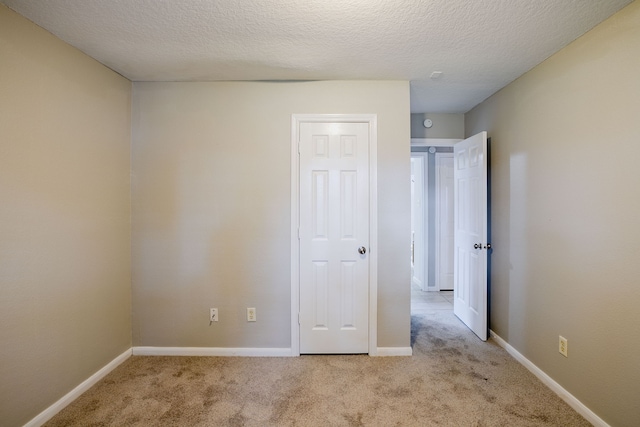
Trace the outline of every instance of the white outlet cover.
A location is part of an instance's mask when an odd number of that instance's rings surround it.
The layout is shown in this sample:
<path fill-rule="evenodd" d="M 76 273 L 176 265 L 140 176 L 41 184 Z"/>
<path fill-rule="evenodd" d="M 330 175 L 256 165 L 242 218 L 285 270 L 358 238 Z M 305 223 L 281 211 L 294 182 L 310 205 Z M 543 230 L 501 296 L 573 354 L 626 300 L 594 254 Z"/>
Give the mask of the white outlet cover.
<path fill-rule="evenodd" d="M 562 336 L 559 336 L 559 351 L 563 356 L 568 357 L 568 340 Z"/>

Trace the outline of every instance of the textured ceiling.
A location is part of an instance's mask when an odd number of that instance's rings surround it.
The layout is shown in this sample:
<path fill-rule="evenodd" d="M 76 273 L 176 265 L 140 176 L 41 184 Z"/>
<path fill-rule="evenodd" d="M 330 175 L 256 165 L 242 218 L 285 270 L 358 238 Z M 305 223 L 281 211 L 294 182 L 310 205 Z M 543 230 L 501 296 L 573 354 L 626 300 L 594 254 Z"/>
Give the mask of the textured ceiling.
<path fill-rule="evenodd" d="M 133 81 L 293 80 L 363 79 L 382 80 L 411 80 L 411 112 L 460 113 L 467 111 L 626 5 L 629 0 L 109 0 L 0 0 L 14 10 Z M 438 79 L 429 78 L 435 70 L 443 73 Z"/>

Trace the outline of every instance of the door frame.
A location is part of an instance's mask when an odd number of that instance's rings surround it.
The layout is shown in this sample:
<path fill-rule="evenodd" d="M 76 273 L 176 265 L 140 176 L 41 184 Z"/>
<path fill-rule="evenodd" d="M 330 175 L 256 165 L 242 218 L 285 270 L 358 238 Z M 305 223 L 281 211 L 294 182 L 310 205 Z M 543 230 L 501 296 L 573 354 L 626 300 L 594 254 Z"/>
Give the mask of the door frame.
<path fill-rule="evenodd" d="M 301 123 L 367 123 L 369 127 L 369 268 L 369 356 L 377 355 L 377 254 L 378 245 L 377 238 L 377 146 L 377 114 L 292 114 L 291 119 L 291 356 L 300 356 L 300 326 L 299 321 L 300 299 L 300 252 L 299 229 L 300 218 L 299 207 L 300 177 L 299 144 Z"/>
<path fill-rule="evenodd" d="M 422 165 L 422 180 L 421 184 L 422 192 L 422 233 L 418 238 L 421 239 L 421 250 L 423 258 L 422 261 L 422 283 L 417 284 L 422 291 L 428 291 L 429 263 L 429 222 L 428 202 L 429 198 L 428 185 L 428 179 L 429 167 L 428 156 L 426 152 L 410 152 L 411 158 L 421 159 L 419 160 Z M 415 284 L 414 279 L 415 276 L 412 271 L 411 285 Z M 416 236 L 412 236 L 413 242 L 417 241 Z M 412 193 L 412 210 L 414 202 Z M 414 255 L 415 253 L 415 245 L 414 248 Z"/>
<path fill-rule="evenodd" d="M 431 237 L 429 231 L 432 221 L 435 227 L 435 215 L 429 215 L 429 202 L 430 197 L 435 197 L 435 188 L 430 190 L 431 184 L 429 177 L 431 170 L 429 167 L 428 154 L 426 151 L 411 151 L 411 156 L 418 155 L 425 155 L 425 164 L 424 187 L 425 193 L 424 216 L 425 224 L 424 228 L 425 250 L 425 283 L 425 291 L 438 291 L 435 285 L 435 280 L 430 282 L 431 272 L 435 278 L 435 258 L 432 266 L 430 268 L 431 260 L 431 256 L 435 257 L 435 250 L 429 251 Z M 410 144 L 411 148 L 444 147 L 449 147 L 453 148 L 455 144 L 464 140 L 456 138 L 410 138 Z M 434 166 L 433 171 L 436 171 Z M 433 185 L 435 185 L 435 178 L 434 181 Z"/>

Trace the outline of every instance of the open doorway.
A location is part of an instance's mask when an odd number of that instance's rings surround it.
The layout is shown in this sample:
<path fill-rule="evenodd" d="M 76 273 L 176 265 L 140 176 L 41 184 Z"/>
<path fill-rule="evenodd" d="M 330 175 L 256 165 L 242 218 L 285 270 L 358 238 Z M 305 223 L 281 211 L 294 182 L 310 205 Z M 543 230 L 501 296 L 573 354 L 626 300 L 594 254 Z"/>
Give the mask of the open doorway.
<path fill-rule="evenodd" d="M 412 142 L 411 153 L 411 196 L 412 200 L 411 225 L 412 235 L 411 260 L 412 264 L 411 303 L 411 313 L 417 315 L 435 310 L 453 310 L 453 144 L 460 140 L 433 140 L 425 139 L 417 143 Z"/>

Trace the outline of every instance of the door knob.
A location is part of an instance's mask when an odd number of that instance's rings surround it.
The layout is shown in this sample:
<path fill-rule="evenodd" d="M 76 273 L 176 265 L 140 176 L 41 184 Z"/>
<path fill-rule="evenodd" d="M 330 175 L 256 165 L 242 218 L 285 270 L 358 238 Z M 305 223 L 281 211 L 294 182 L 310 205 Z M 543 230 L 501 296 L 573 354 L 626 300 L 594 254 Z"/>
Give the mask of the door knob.
<path fill-rule="evenodd" d="M 491 249 L 491 245 L 492 244 L 488 243 L 484 246 L 484 249 Z"/>
<path fill-rule="evenodd" d="M 361 254 L 365 254 L 366 252 L 366 248 L 363 246 L 359 248 L 358 251 Z"/>
<path fill-rule="evenodd" d="M 474 249 L 481 249 L 482 247 L 482 245 L 477 243 L 475 244 L 474 245 Z"/>

